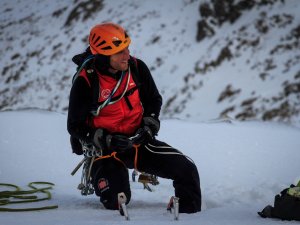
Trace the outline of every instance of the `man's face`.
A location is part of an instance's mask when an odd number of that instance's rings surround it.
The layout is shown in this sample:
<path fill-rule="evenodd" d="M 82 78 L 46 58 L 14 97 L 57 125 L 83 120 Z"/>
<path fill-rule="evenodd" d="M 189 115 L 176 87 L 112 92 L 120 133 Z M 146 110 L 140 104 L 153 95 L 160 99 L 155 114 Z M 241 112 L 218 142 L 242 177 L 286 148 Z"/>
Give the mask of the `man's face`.
<path fill-rule="evenodd" d="M 110 63 L 111 69 L 110 67 L 110 72 L 114 73 L 118 71 L 124 71 L 128 69 L 128 61 L 130 58 L 130 53 L 128 47 L 115 54 L 110 56 Z"/>

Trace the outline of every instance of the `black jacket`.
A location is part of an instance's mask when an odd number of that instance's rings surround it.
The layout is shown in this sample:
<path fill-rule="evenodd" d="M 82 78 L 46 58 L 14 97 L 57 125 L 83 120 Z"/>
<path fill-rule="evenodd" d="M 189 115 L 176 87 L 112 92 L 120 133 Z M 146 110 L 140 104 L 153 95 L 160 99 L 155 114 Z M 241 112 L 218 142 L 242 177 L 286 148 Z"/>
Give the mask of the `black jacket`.
<path fill-rule="evenodd" d="M 90 143 L 92 142 L 95 129 L 88 125 L 88 122 L 92 115 L 90 112 L 92 107 L 92 100 L 93 98 L 92 89 L 83 77 L 79 76 L 74 82 L 70 92 L 67 126 L 68 131 L 72 137 L 83 140 L 84 141 Z M 157 120 L 160 113 L 162 102 L 162 98 L 158 90 L 150 72 L 148 68 L 144 62 L 140 59 L 136 59 L 137 71 L 133 77 L 136 83 L 139 87 L 139 92 L 141 100 L 144 110 L 144 117 L 150 116 L 154 116 Z M 134 72 L 132 63 L 135 63 L 133 58 L 131 56 L 130 62 L 131 70 Z M 73 61 L 78 64 L 82 63 L 82 60 L 76 61 L 73 57 Z M 106 75 L 112 76 L 112 74 L 107 73 Z M 103 74 L 103 70 L 101 73 Z"/>

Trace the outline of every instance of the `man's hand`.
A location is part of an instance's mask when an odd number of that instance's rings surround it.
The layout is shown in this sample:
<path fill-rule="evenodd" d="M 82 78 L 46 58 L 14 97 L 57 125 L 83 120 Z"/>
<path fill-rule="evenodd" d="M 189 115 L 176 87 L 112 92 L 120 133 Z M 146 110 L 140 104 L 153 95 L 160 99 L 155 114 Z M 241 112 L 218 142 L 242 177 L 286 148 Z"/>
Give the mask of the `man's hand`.
<path fill-rule="evenodd" d="M 154 137 L 158 132 L 160 128 L 160 122 L 152 117 L 144 117 L 143 120 L 142 127 L 137 130 L 136 134 L 132 137 L 131 138 L 134 144 L 145 144 L 152 140 Z"/>
<path fill-rule="evenodd" d="M 93 143 L 96 148 L 106 152 L 107 153 L 111 153 L 113 151 L 120 151 L 128 149 L 132 147 L 133 143 L 127 136 L 123 135 L 119 135 L 105 134 L 105 131 L 102 129 L 100 128 L 95 131 L 93 139 Z"/>
<path fill-rule="evenodd" d="M 139 128 L 136 133 L 132 138 L 131 136 L 131 139 L 134 145 L 135 144 L 145 144 L 149 142 L 149 141 L 153 139 L 153 135 L 151 130 L 148 126 L 144 126 L 144 127 Z"/>
<path fill-rule="evenodd" d="M 126 150 L 132 148 L 133 144 L 131 140 L 126 136 L 122 135 L 107 135 L 106 138 L 106 144 L 109 150 L 114 151 L 121 151 Z"/>
<path fill-rule="evenodd" d="M 152 133 L 152 136 L 158 135 L 157 134 L 160 128 L 160 122 L 159 120 L 152 117 L 144 117 L 143 119 L 143 123 L 144 127 L 148 126 L 150 129 Z"/>

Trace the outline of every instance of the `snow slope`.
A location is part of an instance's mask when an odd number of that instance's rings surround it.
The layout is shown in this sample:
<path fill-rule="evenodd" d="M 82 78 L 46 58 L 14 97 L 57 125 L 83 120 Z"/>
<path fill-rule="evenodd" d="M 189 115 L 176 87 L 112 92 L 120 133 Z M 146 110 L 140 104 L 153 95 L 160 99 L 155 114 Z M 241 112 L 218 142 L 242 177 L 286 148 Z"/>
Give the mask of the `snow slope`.
<path fill-rule="evenodd" d="M 88 32 L 97 22 L 112 21 L 120 24 L 127 29 L 132 41 L 130 49 L 132 55 L 144 60 L 148 66 L 164 99 L 164 103 L 161 114 L 163 118 L 178 118 L 193 121 L 199 121 L 226 116 L 240 120 L 257 119 L 261 120 L 284 121 L 299 126 L 300 104 L 300 66 L 300 7 L 299 0 L 268 0 L 247 1 L 243 0 L 228 1 L 186 0 L 81 0 L 31 0 L 2 0 L 0 10 L 0 93 L 0 110 L 14 110 L 34 107 L 59 112 L 66 112 L 68 107 L 68 96 L 76 66 L 71 61 L 72 57 L 86 49 Z M 200 31 L 199 26 L 200 21 L 207 23 L 213 31 L 214 35 L 208 35 L 200 41 L 196 40 Z M 199 11 L 205 2 L 213 12 L 211 16 L 206 16 Z M 228 16 L 237 12 L 241 14 L 235 22 L 229 22 Z M 226 6 L 230 3 L 235 10 L 219 4 L 223 2 Z M 216 15 L 223 13 L 229 14 L 221 18 Z M 246 9 L 247 3 L 254 6 Z M 226 20 L 219 24 L 218 19 Z"/>
<path fill-rule="evenodd" d="M 49 181 L 57 184 L 52 191 L 53 197 L 49 202 L 44 202 L 14 207 L 22 207 L 59 204 L 59 209 L 36 212 L 26 212 L 14 213 L 0 212 L 0 218 L 1 224 L 10 225 L 16 224 L 45 225 L 80 225 L 109 224 L 169 224 L 173 223 L 194 225 L 199 224 L 211 225 L 272 224 L 299 224 L 295 222 L 284 222 L 277 220 L 260 218 L 256 213 L 269 204 L 273 204 L 274 196 L 286 186 L 296 182 L 300 177 L 299 150 L 300 142 L 300 129 L 276 123 L 221 121 L 211 121 L 199 123 L 193 123 L 176 120 L 163 120 L 161 130 L 158 138 L 167 142 L 181 150 L 194 160 L 199 170 L 204 202 L 204 210 L 200 213 L 189 215 L 180 213 L 180 220 L 175 222 L 172 217 L 165 209 L 169 198 L 173 193 L 171 180 L 159 179 L 161 185 L 154 187 L 155 192 L 151 193 L 143 189 L 141 184 L 131 182 L 132 194 L 132 200 L 128 207 L 131 220 L 126 222 L 116 211 L 109 211 L 104 209 L 96 196 L 82 197 L 76 188 L 80 180 L 80 171 L 73 177 L 69 174 L 82 158 L 71 154 L 66 127 L 66 115 L 46 111 L 28 110 L 26 111 L 9 111 L 0 113 L 0 146 L 1 152 L 0 165 L 0 182 L 17 184 L 26 189 L 26 185 L 32 181 Z"/>

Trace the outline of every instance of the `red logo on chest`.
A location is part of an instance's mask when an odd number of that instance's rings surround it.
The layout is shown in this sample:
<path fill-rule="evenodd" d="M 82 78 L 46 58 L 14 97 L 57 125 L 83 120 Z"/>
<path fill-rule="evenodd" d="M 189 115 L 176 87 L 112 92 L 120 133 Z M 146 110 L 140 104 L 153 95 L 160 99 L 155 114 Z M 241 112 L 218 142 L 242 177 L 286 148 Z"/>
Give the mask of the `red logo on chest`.
<path fill-rule="evenodd" d="M 110 96 L 111 92 L 109 89 L 105 89 L 101 91 L 101 97 L 102 99 L 106 99 Z"/>

